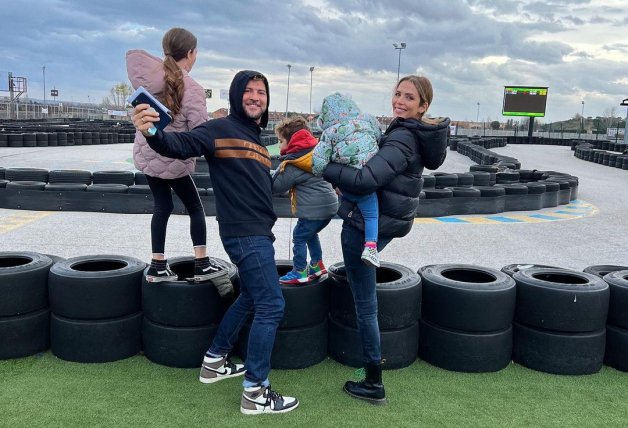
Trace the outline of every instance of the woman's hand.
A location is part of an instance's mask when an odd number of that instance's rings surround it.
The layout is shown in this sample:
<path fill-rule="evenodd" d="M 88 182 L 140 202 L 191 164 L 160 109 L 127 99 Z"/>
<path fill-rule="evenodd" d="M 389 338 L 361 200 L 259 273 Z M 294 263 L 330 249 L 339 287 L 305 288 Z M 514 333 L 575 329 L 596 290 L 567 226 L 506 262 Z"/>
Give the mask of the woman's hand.
<path fill-rule="evenodd" d="M 134 109 L 132 119 L 133 124 L 137 130 L 141 132 L 145 137 L 151 136 L 148 130 L 154 127 L 153 123 L 159 121 L 159 114 L 155 110 L 151 108 L 149 104 L 138 104 Z"/>

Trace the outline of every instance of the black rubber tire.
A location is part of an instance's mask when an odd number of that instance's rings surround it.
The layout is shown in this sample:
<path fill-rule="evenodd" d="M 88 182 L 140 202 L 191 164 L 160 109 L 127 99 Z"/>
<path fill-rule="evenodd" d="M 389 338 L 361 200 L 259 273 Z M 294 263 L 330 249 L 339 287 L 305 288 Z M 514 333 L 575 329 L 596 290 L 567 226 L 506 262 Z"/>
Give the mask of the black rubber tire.
<path fill-rule="evenodd" d="M 39 168 L 30 168 L 13 167 L 5 169 L 5 178 L 10 181 L 29 181 L 44 182 L 44 183 L 48 181 L 48 170 Z"/>
<path fill-rule="evenodd" d="M 47 350 L 50 346 L 50 311 L 47 307 L 38 311 L 26 313 L 18 316 L 6 317 L 0 317 L 0 360 L 26 357 Z"/>
<path fill-rule="evenodd" d="M 53 170 L 49 172 L 49 177 L 48 181 L 52 184 L 61 183 L 76 183 L 90 185 L 92 179 L 92 175 L 91 171 L 83 170 Z"/>
<path fill-rule="evenodd" d="M 471 171 L 470 173 L 473 177 L 473 185 L 477 187 L 480 186 L 488 186 L 490 181 L 490 173 L 482 171 Z"/>
<path fill-rule="evenodd" d="M 6 184 L 6 189 L 25 190 L 45 190 L 46 182 L 32 181 L 11 181 Z"/>
<path fill-rule="evenodd" d="M 93 184 L 88 186 L 85 191 L 89 192 L 112 193 L 128 193 L 128 186 L 123 184 L 116 184 L 112 183 L 106 184 Z"/>
<path fill-rule="evenodd" d="M 423 190 L 426 199 L 439 199 L 452 198 L 454 193 L 450 190 L 452 189 L 441 188 L 437 188 L 433 189 L 429 188 Z"/>
<path fill-rule="evenodd" d="M 378 303 L 378 323 L 380 331 L 395 330 L 410 326 L 417 322 L 421 313 L 422 290 L 421 277 L 410 268 L 397 264 L 382 261 L 381 267 L 376 270 L 376 291 Z M 334 320 L 352 328 L 357 328 L 357 324 L 354 299 L 347 280 L 343 261 L 329 267 L 330 306 L 330 313 Z"/>
<path fill-rule="evenodd" d="M 92 174 L 92 179 L 94 184 L 123 184 L 129 186 L 134 184 L 135 176 L 134 172 L 130 171 L 94 171 Z"/>
<path fill-rule="evenodd" d="M 98 320 L 87 320 L 64 318 L 52 312 L 51 319 L 51 346 L 53 354 L 59 358 L 64 360 L 83 363 L 100 363 L 117 361 L 137 355 L 141 349 L 142 313 L 138 312 L 124 317 Z"/>
<path fill-rule="evenodd" d="M 144 355 L 154 363 L 171 367 L 184 368 L 196 368 L 201 366 L 204 354 L 211 344 L 217 330 L 217 325 L 207 325 L 192 327 L 174 327 L 155 323 L 145 317 L 142 323 L 142 339 Z"/>
<path fill-rule="evenodd" d="M 543 268 L 558 269 L 562 268 L 558 267 L 546 265 L 528 264 L 524 264 L 521 263 L 517 264 L 510 264 L 505 266 L 501 268 L 501 272 L 505 273 L 512 277 L 517 271 L 533 268 Z"/>
<path fill-rule="evenodd" d="M 0 252 L 0 317 L 9 317 L 34 312 L 48 307 L 48 274 L 53 262 L 51 258 L 43 254 L 32 252 Z"/>
<path fill-rule="evenodd" d="M 280 329 L 294 329 L 318 325 L 325 320 L 329 311 L 329 286 L 323 277 L 305 284 L 293 285 L 280 284 L 281 289 L 285 302 L 284 317 L 279 326 Z M 286 274 L 293 268 L 293 263 L 289 260 L 275 260 L 279 276 Z"/>
<path fill-rule="evenodd" d="M 603 277 L 604 281 L 609 284 L 610 292 L 609 309 L 608 314 L 607 323 L 624 329 L 628 329 L 628 270 L 622 270 L 609 273 Z"/>
<path fill-rule="evenodd" d="M 407 367 L 415 361 L 418 355 L 419 333 L 419 323 L 416 322 L 410 326 L 401 329 L 381 331 L 380 336 L 382 358 L 385 362 L 382 369 L 395 369 Z M 328 352 L 330 357 L 341 364 L 353 367 L 363 367 L 364 365 L 360 336 L 358 330 L 340 323 L 329 317 L 329 337 Z"/>
<path fill-rule="evenodd" d="M 481 186 L 475 187 L 474 188 L 479 190 L 480 192 L 480 196 L 483 197 L 496 197 L 503 196 L 507 193 L 503 187 L 487 186 L 489 185 L 485 186 Z"/>
<path fill-rule="evenodd" d="M 583 272 L 592 274 L 602 278 L 606 275 L 613 272 L 619 271 L 628 270 L 628 266 L 610 265 L 594 265 L 584 268 Z"/>
<path fill-rule="evenodd" d="M 608 324 L 606 328 L 606 346 L 604 360 L 604 364 L 624 372 L 628 372 L 628 329 L 620 328 L 620 327 Z"/>
<path fill-rule="evenodd" d="M 454 187 L 458 185 L 458 178 L 457 174 L 447 173 L 437 173 L 439 172 L 431 174 L 435 177 L 435 188 L 440 189 L 450 187 Z"/>
<path fill-rule="evenodd" d="M 450 371 L 478 373 L 483 372 L 494 372 L 504 369 L 511 363 L 512 347 L 512 325 L 501 331 L 483 332 L 479 333 L 448 329 L 421 319 L 420 324 L 419 358 L 433 365 Z"/>
<path fill-rule="evenodd" d="M 602 329 L 590 332 L 578 333 L 569 333 L 538 329 L 513 322 L 513 361 L 528 368 L 542 372 L 563 375 L 581 375 L 597 373 L 602 367 L 604 358 L 606 329 Z"/>
<path fill-rule="evenodd" d="M 506 195 L 523 195 L 528 194 L 528 187 L 524 184 L 497 184 L 494 186 L 498 187 L 502 187 L 505 189 Z"/>
<path fill-rule="evenodd" d="M 150 194 L 152 193 L 150 187 L 147 185 L 132 185 L 128 187 L 128 193 L 131 194 Z M 200 191 L 199 194 L 201 194 Z"/>
<path fill-rule="evenodd" d="M 481 197 L 481 191 L 478 189 L 470 187 L 463 187 L 458 186 L 449 188 L 448 189 L 452 191 L 453 198 L 458 197 Z"/>
<path fill-rule="evenodd" d="M 328 342 L 328 321 L 326 317 L 323 321 L 317 324 L 305 327 L 286 329 L 278 329 L 276 335 L 271 357 L 271 369 L 301 369 L 310 367 L 319 363 L 327 358 Z M 248 339 L 250 331 L 250 324 L 246 324 L 242 330 L 238 343 L 238 351 L 241 358 L 245 361 L 247 354 Z"/>
<path fill-rule="evenodd" d="M 139 312 L 141 308 L 141 287 L 143 271 L 146 266 L 144 262 L 131 257 L 111 255 L 98 255 L 73 257 L 54 264 L 50 271 L 48 284 L 51 310 L 57 315 L 64 317 L 85 320 L 98 320 L 121 317 Z"/>
<path fill-rule="evenodd" d="M 423 298 L 422 319 L 445 328 L 470 332 L 488 332 L 506 330 L 511 324 L 514 316 L 516 295 L 515 281 L 506 274 L 495 269 L 473 265 L 455 264 L 426 265 L 417 271 L 422 276 L 423 286 Z"/>
<path fill-rule="evenodd" d="M 148 182 L 144 173 L 140 172 L 135 172 L 134 179 L 134 184 L 137 185 L 148 185 Z"/>
<path fill-rule="evenodd" d="M 597 331 L 605 327 L 608 311 L 610 293 L 608 284 L 598 277 L 591 274 L 565 269 L 531 268 L 514 273 L 513 278 L 517 284 L 517 296 L 515 316 L 516 321 L 534 327 L 564 332 L 584 332 Z"/>
<path fill-rule="evenodd" d="M 71 183 L 58 183 L 54 184 L 46 184 L 44 188 L 45 191 L 59 192 L 72 191 L 84 191 L 88 188 L 87 184 Z"/>
<path fill-rule="evenodd" d="M 194 267 L 194 257 L 189 256 L 185 257 L 174 257 L 169 260 L 169 265 L 173 272 L 178 275 L 179 280 L 150 283 L 145 280 L 146 268 L 142 279 L 142 306 L 145 317 L 158 324 L 176 327 L 188 327 L 205 326 L 219 323 L 226 310 L 235 298 L 221 298 L 216 289 L 209 281 L 198 283 L 190 283 L 184 279 L 193 276 Z M 238 280 L 236 265 L 224 260 L 211 257 L 213 261 L 223 266 L 227 269 L 232 283 L 237 284 Z"/>

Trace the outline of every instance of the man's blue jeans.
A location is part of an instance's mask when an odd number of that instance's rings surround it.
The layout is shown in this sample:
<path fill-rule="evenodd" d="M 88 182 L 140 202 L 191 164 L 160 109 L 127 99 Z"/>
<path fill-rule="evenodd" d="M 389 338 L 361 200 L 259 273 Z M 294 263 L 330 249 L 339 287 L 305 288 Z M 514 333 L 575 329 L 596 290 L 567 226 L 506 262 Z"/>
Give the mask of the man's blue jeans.
<path fill-rule="evenodd" d="M 378 312 L 376 288 L 376 268 L 366 264 L 361 259 L 365 233 L 344 223 L 341 234 L 341 243 L 346 273 L 355 303 L 357 323 L 362 345 L 364 363 L 379 363 L 381 359 L 381 353 L 380 336 L 377 317 Z M 378 247 L 380 251 L 390 242 L 390 238 L 379 238 Z"/>
<path fill-rule="evenodd" d="M 294 270 L 303 271 L 307 266 L 307 250 L 309 250 L 311 261 L 317 262 L 322 259 L 322 251 L 318 233 L 329 224 L 332 218 L 321 220 L 305 219 L 299 218 L 293 231 L 293 262 Z"/>
<path fill-rule="evenodd" d="M 238 338 L 238 333 L 247 320 L 250 314 L 254 314 L 250 331 L 245 366 L 245 382 L 248 386 L 267 384 L 270 370 L 270 361 L 277 328 L 284 315 L 284 300 L 280 287 L 271 236 L 244 236 L 242 237 L 223 237 L 222 241 L 225 249 L 231 260 L 238 267 L 240 290 L 240 295 L 227 311 L 222 320 L 212 344 L 208 352 L 213 355 L 225 355 L 231 351 Z"/>

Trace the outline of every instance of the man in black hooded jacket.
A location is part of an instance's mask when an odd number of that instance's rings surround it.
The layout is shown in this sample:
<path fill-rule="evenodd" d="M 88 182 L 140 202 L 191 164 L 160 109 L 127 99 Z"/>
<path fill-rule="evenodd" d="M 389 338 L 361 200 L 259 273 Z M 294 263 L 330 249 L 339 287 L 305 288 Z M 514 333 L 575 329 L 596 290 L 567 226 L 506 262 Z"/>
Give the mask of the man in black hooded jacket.
<path fill-rule="evenodd" d="M 240 294 L 224 316 L 212 344 L 205 355 L 199 379 L 204 383 L 211 383 L 227 378 L 245 374 L 244 389 L 241 400 L 241 412 L 245 414 L 285 413 L 298 407 L 298 400 L 293 397 L 285 397 L 271 390 L 268 375 L 270 371 L 270 359 L 277 328 L 283 316 L 285 306 L 274 258 L 274 236 L 271 230 L 276 220 L 272 202 L 272 179 L 270 175 L 271 160 L 268 151 L 260 142 L 261 127 L 266 127 L 268 119 L 269 89 L 267 79 L 261 73 L 245 70 L 237 73 L 230 86 L 229 96 L 231 111 L 227 117 L 209 121 L 188 132 L 179 133 L 158 131 L 152 135 L 152 123 L 158 120 L 158 115 L 144 104 L 135 107 L 133 125 L 147 137 L 148 145 L 161 155 L 182 159 L 203 155 L 207 160 L 214 190 L 219 231 L 223 245 L 231 260 L 238 268 L 240 283 Z M 232 363 L 228 357 L 237 339 L 239 331 L 252 312 L 254 316 L 249 336 L 245 365 Z"/>

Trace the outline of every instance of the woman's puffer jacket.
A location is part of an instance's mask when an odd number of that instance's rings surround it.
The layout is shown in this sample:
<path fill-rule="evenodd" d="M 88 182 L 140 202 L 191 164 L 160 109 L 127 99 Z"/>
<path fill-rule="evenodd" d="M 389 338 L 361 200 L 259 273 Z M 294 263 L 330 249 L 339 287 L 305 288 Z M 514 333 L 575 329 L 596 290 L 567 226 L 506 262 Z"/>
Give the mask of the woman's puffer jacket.
<path fill-rule="evenodd" d="M 430 122 L 397 118 L 390 125 L 380 140 L 378 153 L 360 170 L 331 162 L 324 172 L 324 178 L 341 189 L 358 194 L 366 194 L 377 191 L 379 202 L 379 236 L 391 238 L 404 236 L 411 230 L 418 206 L 423 183 L 422 175 L 424 168 L 437 169 L 445 160 L 450 118 L 430 119 Z M 348 224 L 361 230 L 365 229 L 363 219 L 356 204 L 343 199 L 338 213 Z"/>
<path fill-rule="evenodd" d="M 143 135 L 138 131 L 135 135 L 133 150 L 133 158 L 135 167 L 147 175 L 167 179 L 179 178 L 190 174 L 194 171 L 196 160 L 192 158 L 183 160 L 169 158 L 159 155 L 149 147 Z M 126 53 L 126 61 L 128 77 L 133 87 L 143 86 L 146 90 L 159 99 L 163 99 L 165 87 L 163 63 L 162 59 L 153 56 L 142 50 L 131 50 Z M 205 99 L 205 90 L 183 70 L 184 94 L 181 104 L 181 110 L 164 130 L 168 131 L 188 131 L 209 120 Z"/>

